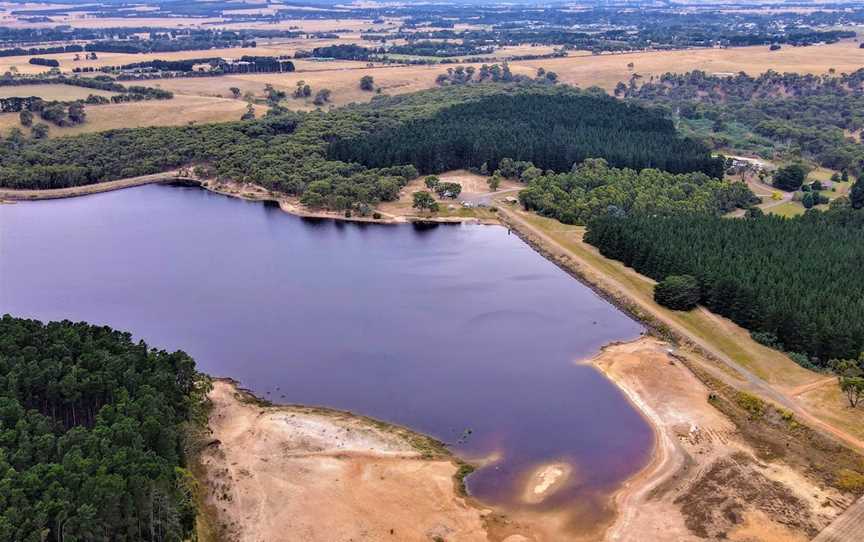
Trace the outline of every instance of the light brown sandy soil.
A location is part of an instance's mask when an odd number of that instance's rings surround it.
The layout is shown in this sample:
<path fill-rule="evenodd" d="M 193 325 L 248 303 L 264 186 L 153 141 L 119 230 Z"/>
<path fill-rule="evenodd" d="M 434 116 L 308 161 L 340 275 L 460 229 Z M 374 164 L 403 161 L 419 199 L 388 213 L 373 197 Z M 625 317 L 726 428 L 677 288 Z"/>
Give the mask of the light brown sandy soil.
<path fill-rule="evenodd" d="M 471 542 L 488 540 L 481 511 L 457 495 L 454 480 L 457 466 L 446 454 L 427 458 L 412 443 L 407 430 L 395 430 L 346 413 L 300 407 L 266 407 L 251 400 L 228 381 L 216 381 L 210 397 L 214 407 L 209 421 L 213 439 L 200 458 L 205 474 L 206 504 L 218 513 L 224 539 L 241 542 L 388 540 L 427 542 L 436 538 Z"/>
<path fill-rule="evenodd" d="M 530 504 L 538 504 L 542 502 L 552 495 L 571 477 L 573 470 L 571 465 L 567 463 L 551 463 L 537 468 L 531 475 L 523 493 L 523 501 Z"/>
<path fill-rule="evenodd" d="M 797 541 L 811 538 L 849 505 L 851 499 L 810 479 L 784 463 L 762 461 L 737 431 L 735 425 L 708 402 L 708 390 L 675 355 L 668 344 L 653 338 L 645 337 L 636 341 L 607 347 L 592 363 L 621 388 L 630 401 L 641 411 L 655 429 L 655 452 L 652 461 L 639 475 L 627 482 L 614 499 L 620 513 L 606 535 L 606 540 L 643 542 L 676 540 L 683 541 L 724 538 L 752 542 Z"/>

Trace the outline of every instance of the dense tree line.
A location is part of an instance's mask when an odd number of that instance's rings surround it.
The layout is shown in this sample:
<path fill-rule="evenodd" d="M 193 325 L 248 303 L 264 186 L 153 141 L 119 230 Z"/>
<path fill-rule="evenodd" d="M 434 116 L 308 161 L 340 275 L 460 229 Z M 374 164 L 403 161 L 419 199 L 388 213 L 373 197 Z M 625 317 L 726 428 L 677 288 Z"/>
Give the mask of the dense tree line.
<path fill-rule="evenodd" d="M 478 85 L 442 88 L 396 97 L 376 97 L 372 102 L 324 112 L 292 113 L 273 107 L 276 113 L 259 120 L 221 124 L 115 130 L 45 141 L 4 140 L 0 148 L 0 186 L 16 188 L 52 188 L 81 185 L 164 171 L 179 166 L 198 165 L 205 176 L 240 182 L 252 182 L 278 192 L 301 197 L 306 205 L 368 213 L 377 202 L 397 199 L 401 187 L 419 171 L 475 165 L 495 169 L 504 156 L 531 160 L 543 168 L 568 170 L 572 163 L 588 156 L 605 156 L 611 163 L 639 167 L 655 166 L 684 169 L 712 169 L 716 163 L 701 146 L 676 138 L 671 122 L 655 113 L 605 97 L 543 85 L 516 86 Z M 407 134 L 408 142 L 396 141 L 398 153 L 392 153 L 387 133 Z M 440 121 L 452 131 L 440 131 L 435 125 Z M 424 146 L 434 149 L 433 161 Z M 423 138 L 410 132 L 421 129 Z M 357 152 L 353 145 L 369 150 Z"/>
<path fill-rule="evenodd" d="M 571 172 L 537 175 L 519 195 L 520 200 L 526 208 L 569 224 L 585 224 L 593 218 L 609 214 L 624 216 L 636 213 L 655 215 L 669 215 L 687 213 L 698 213 L 720 215 L 735 209 L 748 207 L 760 201 L 744 183 L 723 181 L 709 176 L 701 172 L 677 174 L 651 169 L 640 170 L 610 168 L 604 160 L 590 159 L 574 166 Z"/>
<path fill-rule="evenodd" d="M 641 214 L 622 216 L 603 215 L 591 221 L 585 239 L 608 257 L 615 259 L 658 281 L 670 275 L 691 275 L 698 280 L 701 292 L 700 302 L 714 312 L 728 317 L 758 335 L 762 341 L 787 351 L 801 353 L 822 366 L 832 359 L 857 359 L 864 346 L 864 282 L 857 279 L 864 256 L 864 214 L 844 205 L 825 212 L 810 211 L 801 217 L 790 219 L 768 216 L 739 220 L 731 220 L 703 214 L 656 216 Z"/>
<path fill-rule="evenodd" d="M 195 510 L 183 443 L 184 427 L 201 414 L 208 383 L 196 372 L 194 361 L 183 352 L 168 353 L 131 341 L 131 335 L 103 327 L 65 321 L 46 324 L 7 316 L 0 318 L 0 519 L 0 542 L 41 542 L 46 540 L 181 541 L 191 536 L 194 526 Z"/>
<path fill-rule="evenodd" d="M 41 55 L 62 53 L 71 52 L 83 52 L 84 48 L 82 45 L 74 44 L 50 47 L 44 47 L 22 48 L 18 47 L 9 49 L 4 49 L 0 50 L 0 57 L 32 55 Z"/>
<path fill-rule="evenodd" d="M 176 72 L 191 72 L 195 71 L 196 66 L 205 65 L 209 66 L 208 70 L 223 73 L 265 73 L 292 72 L 295 68 L 293 62 L 286 59 L 269 56 L 256 56 L 244 55 L 237 61 L 230 61 L 220 57 L 208 57 L 191 59 L 167 60 L 157 59 L 115 66 L 103 66 L 98 69 L 105 73 L 109 73 L 121 71 Z"/>
<path fill-rule="evenodd" d="M 35 57 L 37 58 L 31 58 L 28 63 L 32 65 L 39 65 L 43 66 L 56 68 L 60 65 L 58 60 L 52 59 L 41 58 Z"/>
<path fill-rule="evenodd" d="M 490 170 L 495 170 L 503 157 L 531 161 L 539 168 L 565 172 L 575 163 L 591 157 L 602 157 L 615 167 L 656 168 L 674 172 L 702 171 L 715 176 L 722 174 L 722 160 L 713 159 L 701 144 L 678 137 L 671 121 L 656 111 L 624 104 L 605 96 L 580 92 L 570 88 L 539 87 L 531 92 L 496 93 L 477 100 L 454 103 L 429 114 L 394 123 L 380 123 L 381 127 L 357 137 L 340 139 L 330 145 L 330 156 L 338 160 L 362 163 L 371 167 L 410 163 L 424 173 L 469 167 L 479 168 L 484 162 Z"/>
<path fill-rule="evenodd" d="M 136 95 L 140 98 L 131 98 L 121 101 L 134 101 L 152 99 L 173 99 L 173 93 L 156 87 L 132 86 L 128 87 L 116 82 L 113 78 L 102 75 L 91 78 L 75 76 L 69 77 L 64 75 L 54 76 L 43 76 L 6 76 L 0 77 L 0 86 L 13 86 L 59 84 L 106 91 L 121 94 Z"/>
<path fill-rule="evenodd" d="M 732 76 L 712 76 L 700 71 L 678 74 L 666 74 L 656 79 L 642 81 L 636 76 L 628 84 L 620 83 L 616 89 L 616 95 L 644 103 L 663 105 L 676 112 L 685 128 L 691 129 L 716 148 L 732 148 L 765 154 L 770 159 L 774 153 L 791 156 L 802 155 L 830 168 L 860 173 L 864 159 L 864 148 L 847 134 L 864 130 L 864 69 L 850 73 L 820 75 L 767 72 L 755 78 L 743 73 Z"/>

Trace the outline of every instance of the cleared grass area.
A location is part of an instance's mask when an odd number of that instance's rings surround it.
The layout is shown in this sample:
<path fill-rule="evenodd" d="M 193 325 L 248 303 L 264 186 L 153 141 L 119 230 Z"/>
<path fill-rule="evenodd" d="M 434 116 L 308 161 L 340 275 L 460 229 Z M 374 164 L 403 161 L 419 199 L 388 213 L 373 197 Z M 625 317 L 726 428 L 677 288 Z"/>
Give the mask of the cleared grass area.
<path fill-rule="evenodd" d="M 221 122 L 239 120 L 246 108 L 246 104 L 240 100 L 234 100 L 188 96 L 177 96 L 171 100 L 157 100 L 86 107 L 87 118 L 84 124 L 71 127 L 59 127 L 50 125 L 49 137 L 56 137 L 114 129 L 150 126 L 175 126 L 191 123 Z M 0 133 L 7 134 L 12 127 L 21 128 L 18 113 L 0 113 Z M 266 110 L 266 106 L 256 106 L 257 115 L 263 115 Z"/>
<path fill-rule="evenodd" d="M 802 204 L 798 202 L 789 201 L 768 209 L 768 213 L 786 217 L 791 217 L 804 214 L 805 210 Z"/>
<path fill-rule="evenodd" d="M 0 98 L 37 96 L 46 100 L 69 101 L 73 100 L 86 99 L 90 94 L 108 97 L 115 95 L 117 93 L 100 90 L 61 84 L 46 84 L 38 85 L 0 86 Z"/>

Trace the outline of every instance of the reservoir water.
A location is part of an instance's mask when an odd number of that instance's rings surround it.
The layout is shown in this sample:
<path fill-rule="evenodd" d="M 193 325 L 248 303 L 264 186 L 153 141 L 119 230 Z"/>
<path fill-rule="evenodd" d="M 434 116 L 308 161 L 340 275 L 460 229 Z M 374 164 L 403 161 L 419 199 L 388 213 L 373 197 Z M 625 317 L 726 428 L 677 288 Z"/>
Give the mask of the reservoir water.
<path fill-rule="evenodd" d="M 575 470 L 564 489 L 539 507 L 578 501 L 588 509 L 647 460 L 652 438 L 650 428 L 613 385 L 591 368 L 573 363 L 595 354 L 606 342 L 636 338 L 643 328 L 500 227 L 461 225 L 364 225 L 300 219 L 271 206 L 224 197 L 201 189 L 153 185 L 72 199 L 0 205 L 0 312 L 45 320 L 84 320 L 127 330 L 154 346 L 188 351 L 206 373 L 234 378 L 261 396 L 276 402 L 331 406 L 402 424 L 450 443 L 458 454 L 472 458 L 500 452 L 501 459 L 469 477 L 469 492 L 492 504 L 516 505 L 528 471 L 547 461 L 567 461 Z"/>

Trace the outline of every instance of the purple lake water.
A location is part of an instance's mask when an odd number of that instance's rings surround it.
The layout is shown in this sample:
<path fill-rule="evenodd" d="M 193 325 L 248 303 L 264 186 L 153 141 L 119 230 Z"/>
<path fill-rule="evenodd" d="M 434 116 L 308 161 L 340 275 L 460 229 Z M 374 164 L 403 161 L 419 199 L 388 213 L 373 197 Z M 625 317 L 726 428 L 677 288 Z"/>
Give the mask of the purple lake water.
<path fill-rule="evenodd" d="M 0 205 L 0 312 L 45 320 L 85 320 L 126 330 L 156 347 L 187 350 L 207 374 L 233 377 L 258 394 L 275 402 L 333 406 L 405 425 L 448 442 L 459 454 L 470 458 L 500 451 L 502 460 L 468 477 L 469 492 L 488 502 L 511 506 L 518 498 L 526 471 L 551 460 L 571 462 L 577 474 L 546 506 L 565 505 L 576 498 L 589 505 L 644 465 L 651 447 L 652 431 L 616 388 L 593 369 L 573 362 L 594 355 L 606 342 L 636 338 L 643 328 L 500 227 L 469 225 L 363 225 L 296 218 L 268 205 L 228 198 L 195 188 L 154 185 L 71 199 Z"/>

